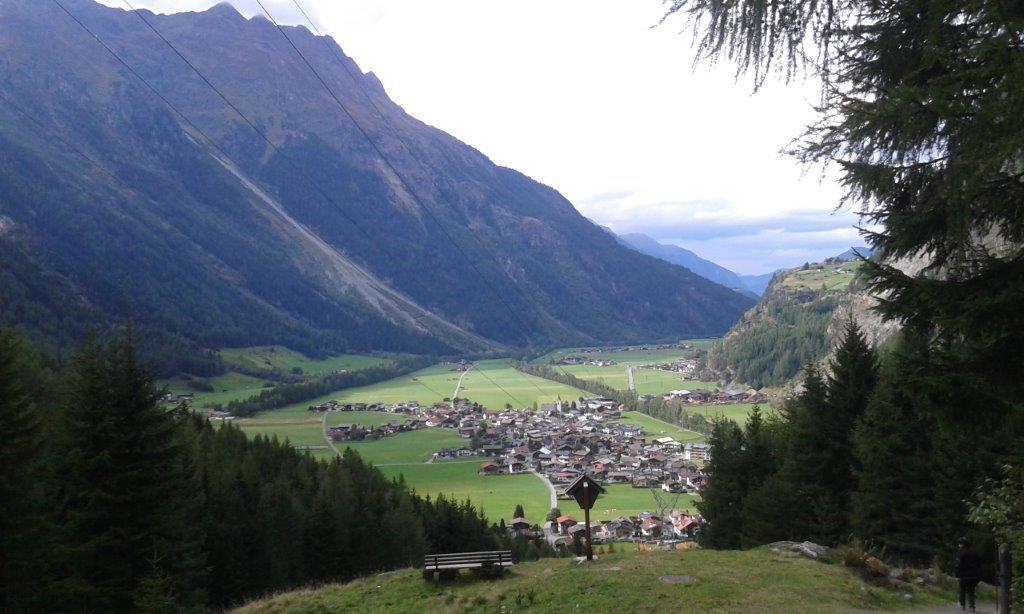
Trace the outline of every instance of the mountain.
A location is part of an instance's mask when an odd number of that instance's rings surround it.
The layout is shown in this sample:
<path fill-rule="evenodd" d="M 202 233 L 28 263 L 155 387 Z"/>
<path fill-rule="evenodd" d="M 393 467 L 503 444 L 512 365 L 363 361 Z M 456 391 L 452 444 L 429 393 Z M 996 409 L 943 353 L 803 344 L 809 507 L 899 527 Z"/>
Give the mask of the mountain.
<path fill-rule="evenodd" d="M 759 297 L 764 293 L 776 272 L 757 275 L 741 275 L 740 278 L 745 287 Z"/>
<path fill-rule="evenodd" d="M 404 113 L 372 73 L 365 73 L 329 38 L 316 37 L 300 26 L 278 30 L 265 18 L 246 19 L 226 3 L 201 13 L 143 14 L 246 118 L 241 117 L 136 15 L 86 0 L 64 0 L 63 6 L 127 63 L 123 65 L 54 3 L 31 0 L 0 1 L 0 191 L 0 319 L 16 324 L 53 349 L 73 343 L 87 326 L 104 326 L 129 318 L 167 352 L 184 348 L 279 344 L 310 353 L 355 349 L 431 352 L 476 352 L 516 346 L 656 340 L 721 334 L 752 304 L 748 298 L 683 269 L 623 247 L 586 219 L 561 194 L 511 169 L 497 166 L 480 152 Z"/>
<path fill-rule="evenodd" d="M 715 263 L 700 257 L 693 252 L 679 246 L 664 244 L 647 235 L 638 233 L 618 235 L 624 244 L 640 252 L 686 268 L 700 276 L 731 289 L 756 298 L 756 294 L 752 292 L 737 274 Z"/>
<path fill-rule="evenodd" d="M 782 385 L 799 374 L 807 364 L 820 362 L 826 357 L 834 341 L 841 332 L 845 314 L 866 295 L 857 276 L 858 263 L 840 263 L 828 259 L 832 262 L 809 264 L 775 273 L 761 298 L 722 339 L 709 348 L 707 365 L 711 372 L 705 375 L 758 388 Z"/>
<path fill-rule="evenodd" d="M 869 258 L 872 255 L 873 251 L 870 247 L 864 246 L 852 247 L 831 259 L 840 262 L 847 262 L 855 260 L 861 257 Z"/>

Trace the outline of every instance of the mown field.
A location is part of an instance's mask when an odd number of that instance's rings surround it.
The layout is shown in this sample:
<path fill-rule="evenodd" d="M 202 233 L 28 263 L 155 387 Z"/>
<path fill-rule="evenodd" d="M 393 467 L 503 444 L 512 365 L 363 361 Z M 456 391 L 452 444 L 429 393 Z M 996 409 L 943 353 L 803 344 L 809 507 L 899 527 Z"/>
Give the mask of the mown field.
<path fill-rule="evenodd" d="M 597 500 L 594 507 L 591 511 L 591 521 L 598 521 L 612 520 L 621 516 L 635 516 L 643 512 L 653 512 L 657 510 L 657 504 L 650 490 L 646 488 L 635 488 L 627 484 L 610 484 L 605 486 L 606 490 Z M 695 512 L 694 502 L 699 499 L 696 495 L 680 494 L 673 509 L 690 513 Z M 559 506 L 562 511 L 573 516 L 582 521 L 582 513 L 574 501 L 564 500 L 559 500 Z M 667 500 L 671 501 L 675 495 L 663 493 Z"/>
<path fill-rule="evenodd" d="M 582 348 L 567 348 L 555 350 L 532 361 L 539 364 L 549 364 L 553 360 L 570 355 L 581 356 L 597 360 L 613 360 L 618 363 L 635 365 L 656 364 L 673 361 L 690 353 L 697 349 L 706 348 L 712 341 L 708 339 L 695 339 L 683 342 L 691 345 L 693 349 L 650 349 L 644 350 L 638 349 L 623 351 L 605 351 L 581 352 Z"/>
<path fill-rule="evenodd" d="M 724 404 L 722 405 L 687 406 L 686 410 L 692 413 L 699 413 L 710 419 L 718 418 L 719 417 L 733 420 L 743 426 L 754 404 Z M 766 414 L 772 409 L 767 405 L 761 405 L 762 414 Z"/>
<path fill-rule="evenodd" d="M 639 412 L 623 412 L 620 422 L 641 425 L 645 430 L 648 441 L 665 436 L 671 437 L 682 443 L 694 443 L 704 441 L 704 436 L 699 433 L 689 431 Z"/>
<path fill-rule="evenodd" d="M 502 518 L 509 521 L 517 504 L 523 505 L 526 516 L 533 523 L 543 523 L 550 507 L 548 490 L 541 480 L 532 474 L 481 476 L 477 474 L 478 468 L 483 459 L 476 459 L 469 461 L 455 461 L 427 464 L 389 465 L 380 468 L 389 477 L 404 476 L 407 483 L 421 495 L 435 497 L 440 493 L 461 500 L 470 499 L 477 507 L 482 509 L 490 521 L 496 523 Z"/>
<path fill-rule="evenodd" d="M 345 370 L 359 370 L 384 363 L 391 364 L 391 359 L 364 355 L 347 354 L 321 359 L 314 359 L 281 346 L 264 346 L 262 347 L 228 348 L 220 350 L 219 354 L 225 363 L 255 369 L 266 369 L 293 372 L 297 371 L 309 375 L 318 375 Z"/>
<path fill-rule="evenodd" d="M 196 381 L 211 386 L 214 391 L 207 391 L 197 390 L 189 385 L 189 380 L 178 378 L 157 381 L 157 387 L 166 387 L 171 394 L 194 394 L 194 399 L 191 406 L 198 409 L 219 404 L 226 404 L 233 400 L 241 400 L 257 394 L 265 387 L 273 385 L 270 381 L 234 372 L 230 372 L 223 375 L 205 378 L 192 378 Z"/>
<path fill-rule="evenodd" d="M 779 286 L 788 290 L 798 291 L 843 290 L 847 289 L 854 280 L 860 267 L 860 262 L 849 262 L 840 264 L 813 264 L 806 270 L 795 269 L 787 273 L 784 279 L 779 282 Z"/>
<path fill-rule="evenodd" d="M 873 610 L 892 611 L 907 609 L 921 612 L 948 606 L 953 597 L 949 587 L 910 588 L 893 591 L 864 585 L 861 580 L 845 567 L 801 558 L 785 558 L 767 548 L 738 551 L 693 550 L 636 552 L 627 544 L 617 544 L 615 552 L 599 554 L 596 562 L 579 566 L 571 557 L 517 564 L 500 580 L 476 580 L 464 573 L 457 581 L 437 585 L 423 580 L 417 568 L 364 578 L 348 583 L 299 590 L 256 601 L 241 608 L 239 612 L 262 613 L 351 611 L 368 612 L 599 612 L 760 612 L 811 613 Z M 689 576 L 690 584 L 666 584 L 665 576 Z"/>

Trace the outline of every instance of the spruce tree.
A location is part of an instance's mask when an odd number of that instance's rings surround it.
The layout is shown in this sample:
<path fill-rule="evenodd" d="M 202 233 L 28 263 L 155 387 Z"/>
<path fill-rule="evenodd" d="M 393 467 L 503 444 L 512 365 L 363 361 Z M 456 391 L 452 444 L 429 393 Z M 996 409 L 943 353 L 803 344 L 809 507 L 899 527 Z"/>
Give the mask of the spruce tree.
<path fill-rule="evenodd" d="M 58 473 L 61 481 L 57 517 L 59 529 L 56 533 L 60 563 L 57 589 L 66 610 L 126 611 L 140 604 L 172 601 L 182 609 L 200 607 L 205 601 L 205 577 L 200 537 L 193 528 L 197 511 L 196 484 L 192 482 L 179 431 L 183 418 L 160 407 L 153 381 L 136 362 L 135 344 L 129 332 L 118 335 L 106 346 L 90 340 L 73 362 L 60 414 L 59 445 L 64 452 Z"/>
<path fill-rule="evenodd" d="M 48 532 L 44 524 L 46 509 L 44 501 L 46 482 L 40 467 L 42 441 L 39 422 L 36 415 L 40 378 L 37 366 L 29 359 L 30 351 L 26 344 L 9 331 L 0 329 L 0 511 L 0 610 L 13 612 L 47 608 L 40 599 L 47 572 L 45 565 Z"/>
<path fill-rule="evenodd" d="M 512 518 L 521 518 L 525 517 L 525 512 L 523 507 L 521 504 L 517 504 L 515 507 Z"/>
<path fill-rule="evenodd" d="M 742 505 L 744 494 L 744 433 L 734 421 L 719 418 L 714 424 L 709 442 L 712 452 L 706 468 L 708 481 L 703 490 L 701 500 L 695 505 L 705 521 L 698 536 L 701 546 L 718 549 L 735 549 L 741 546 L 742 520 Z"/>
<path fill-rule="evenodd" d="M 914 392 L 906 389 L 904 365 L 897 356 L 882 367 L 879 383 L 854 437 L 855 451 L 860 464 L 856 470 L 857 486 L 852 495 L 852 525 L 854 534 L 870 546 L 879 549 L 892 559 L 921 564 L 929 561 L 943 537 L 937 518 L 941 514 L 935 498 L 936 484 L 933 443 L 936 427 L 934 416 L 918 407 Z"/>

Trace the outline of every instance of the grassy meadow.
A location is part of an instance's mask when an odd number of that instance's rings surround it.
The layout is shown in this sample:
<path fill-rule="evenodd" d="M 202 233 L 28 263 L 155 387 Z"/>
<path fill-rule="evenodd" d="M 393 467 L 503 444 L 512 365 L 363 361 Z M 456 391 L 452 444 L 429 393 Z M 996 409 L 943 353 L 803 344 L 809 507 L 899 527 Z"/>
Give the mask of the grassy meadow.
<path fill-rule="evenodd" d="M 250 369 L 266 369 L 293 372 L 297 370 L 306 375 L 319 375 L 346 370 L 351 371 L 363 369 L 384 363 L 391 364 L 390 359 L 364 355 L 346 354 L 320 359 L 309 358 L 300 353 L 281 346 L 265 346 L 261 347 L 227 348 L 220 350 L 220 356 L 228 366 L 236 365 Z"/>
<path fill-rule="evenodd" d="M 946 611 L 933 608 L 948 607 L 952 597 L 951 588 L 924 587 L 892 591 L 866 585 L 846 567 L 802 558 L 785 558 L 767 548 L 739 551 L 687 550 L 636 552 L 627 544 L 617 544 L 614 553 L 599 553 L 596 562 L 579 566 L 572 558 L 556 558 L 517 564 L 499 580 L 477 580 L 465 573 L 453 582 L 437 584 L 423 580 L 417 568 L 362 578 L 349 583 L 303 589 L 258 600 L 240 608 L 238 612 L 262 613 L 351 611 L 370 612 L 563 612 L 568 611 L 605 613 L 678 611 L 687 612 L 763 612 L 808 613 L 880 610 Z M 664 584 L 665 576 L 688 576 L 694 580 L 689 584 Z"/>
<path fill-rule="evenodd" d="M 753 404 L 724 404 L 721 405 L 687 406 L 686 410 L 692 413 L 698 413 L 703 415 L 709 419 L 720 417 L 733 420 L 739 425 L 743 425 L 746 421 L 749 414 L 753 407 Z M 766 404 L 761 406 L 763 415 L 772 409 Z"/>
<path fill-rule="evenodd" d="M 823 289 L 831 291 L 837 291 L 846 290 L 854 280 L 860 267 L 859 261 L 837 264 L 813 264 L 806 270 L 795 269 L 787 273 L 784 279 L 779 282 L 779 287 L 794 291 L 819 291 Z"/>
<path fill-rule="evenodd" d="M 157 381 L 157 387 L 166 387 L 171 394 L 194 394 L 194 399 L 191 405 L 197 409 L 219 404 L 226 404 L 233 400 L 241 400 L 257 394 L 266 387 L 274 384 L 270 381 L 234 372 L 229 372 L 225 374 L 206 378 L 195 378 L 195 380 L 210 385 L 214 391 L 207 391 L 197 390 L 189 386 L 189 380 L 178 378 Z"/>
<path fill-rule="evenodd" d="M 470 499 L 478 508 L 482 509 L 489 520 L 496 523 L 503 518 L 509 522 L 516 504 L 522 504 L 528 520 L 534 523 L 542 523 L 550 508 L 549 493 L 547 488 L 539 478 L 531 474 L 481 476 L 476 473 L 483 459 L 474 459 L 428 464 L 392 465 L 380 467 L 385 475 L 396 478 L 402 474 L 407 483 L 421 495 L 435 497 L 440 493 L 461 500 Z"/>
<path fill-rule="evenodd" d="M 621 516 L 636 516 L 643 512 L 654 512 L 657 508 L 657 504 L 650 490 L 646 488 L 634 488 L 628 484 L 610 484 L 605 486 L 606 491 L 600 495 L 591 512 L 591 521 L 598 521 L 612 520 Z M 699 499 L 696 495 L 680 494 L 674 509 L 686 512 L 695 512 L 694 502 Z M 572 515 L 582 522 L 582 513 L 574 501 L 564 500 L 559 500 L 560 509 L 565 513 Z M 674 496 L 664 492 L 669 501 Z"/>
<path fill-rule="evenodd" d="M 704 436 L 699 433 L 689 431 L 639 412 L 623 412 L 620 422 L 639 425 L 645 429 L 648 441 L 661 437 L 669 436 L 682 443 L 694 443 L 704 441 Z"/>

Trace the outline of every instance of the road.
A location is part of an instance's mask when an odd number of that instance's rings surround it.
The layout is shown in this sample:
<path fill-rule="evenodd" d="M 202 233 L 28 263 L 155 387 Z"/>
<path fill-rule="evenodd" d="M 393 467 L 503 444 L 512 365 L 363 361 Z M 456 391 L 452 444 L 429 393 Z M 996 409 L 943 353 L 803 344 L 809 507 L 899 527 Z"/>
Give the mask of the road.
<path fill-rule="evenodd" d="M 459 378 L 458 382 L 452 395 L 452 406 L 454 410 L 455 399 L 458 395 L 463 383 L 465 377 L 473 367 L 471 364 L 466 370 L 462 372 Z"/>
<path fill-rule="evenodd" d="M 342 455 L 336 446 L 333 440 L 328 436 L 327 428 L 327 417 L 328 413 L 326 411 L 323 416 L 322 423 L 322 430 L 323 436 L 329 447 L 334 452 L 336 456 L 340 458 Z"/>
<path fill-rule="evenodd" d="M 554 508 L 558 507 L 557 502 L 557 493 L 554 486 L 547 477 L 540 473 L 532 470 L 531 473 L 543 482 L 548 488 L 550 500 L 550 508 Z"/>
<path fill-rule="evenodd" d="M 636 389 L 634 379 L 633 366 L 627 366 L 626 371 L 628 379 L 628 391 L 635 391 Z"/>

